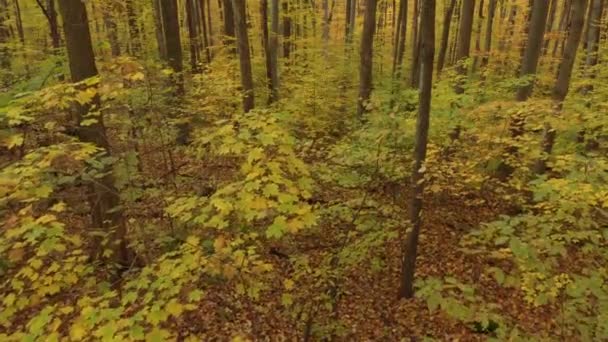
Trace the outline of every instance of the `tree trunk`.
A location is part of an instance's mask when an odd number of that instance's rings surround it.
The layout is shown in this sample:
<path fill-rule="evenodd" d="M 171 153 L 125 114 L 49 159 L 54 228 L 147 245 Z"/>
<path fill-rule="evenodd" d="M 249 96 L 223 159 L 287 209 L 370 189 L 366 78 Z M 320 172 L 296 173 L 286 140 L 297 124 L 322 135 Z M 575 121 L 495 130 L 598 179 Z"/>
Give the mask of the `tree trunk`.
<path fill-rule="evenodd" d="M 227 45 L 233 44 L 233 40 L 235 36 L 234 10 L 232 5 L 231 0 L 223 0 L 224 16 L 223 14 L 224 24 L 224 34 L 227 38 L 224 43 Z M 231 50 L 234 51 L 234 49 Z"/>
<path fill-rule="evenodd" d="M 464 78 L 467 74 L 467 68 L 463 63 L 470 55 L 470 48 L 475 6 L 475 0 L 463 0 L 462 11 L 460 23 L 460 31 L 458 39 L 458 43 L 456 59 L 456 63 L 461 63 L 458 67 L 458 73 Z M 458 95 L 464 93 L 463 82 L 465 81 L 462 79 L 457 82 L 455 87 L 455 91 Z"/>
<path fill-rule="evenodd" d="M 412 227 L 405 240 L 403 247 L 401 286 L 399 294 L 401 298 L 412 298 L 414 294 L 414 287 L 413 289 L 417 252 L 418 242 L 422 221 L 422 211 L 424 187 L 424 179 L 425 169 L 424 164 L 426 157 L 430 116 L 433 74 L 433 68 L 435 44 L 435 0 L 422 0 L 421 23 L 421 77 L 419 101 L 419 110 L 417 120 L 414 153 L 414 166 L 411 179 L 412 192 L 409 217 Z"/>
<path fill-rule="evenodd" d="M 553 32 L 553 28 L 555 20 L 557 9 L 558 0 L 551 0 L 551 3 L 549 11 L 549 16 L 547 21 L 547 25 L 544 32 L 548 33 Z M 546 55 L 551 40 L 549 39 L 545 39 L 543 49 L 543 55 Z"/>
<path fill-rule="evenodd" d="M 197 20 L 198 16 L 194 2 L 196 0 L 185 0 L 187 20 L 187 24 L 189 37 L 190 59 L 191 67 L 193 73 L 197 73 L 200 72 L 199 63 L 200 63 L 199 50 L 200 52 L 199 43 L 199 39 L 198 24 Z"/>
<path fill-rule="evenodd" d="M 164 39 L 166 45 L 167 59 L 167 63 L 174 73 L 173 77 L 177 96 L 183 95 L 184 91 L 183 76 L 183 66 L 181 40 L 178 15 L 177 0 L 160 0 L 163 23 Z"/>
<path fill-rule="evenodd" d="M 6 70 L 10 70 L 12 64 L 11 61 L 11 52 L 9 47 L 10 33 L 8 23 L 7 13 L 8 9 L 5 3 L 0 0 L 0 67 Z"/>
<path fill-rule="evenodd" d="M 485 41 L 485 47 L 483 57 L 481 63 L 482 68 L 486 67 L 488 64 L 491 51 L 492 44 L 493 24 L 496 10 L 496 6 L 497 0 L 490 0 L 488 14 L 486 30 Z"/>
<path fill-rule="evenodd" d="M 291 39 L 292 31 L 292 22 L 289 4 L 287 0 L 282 0 L 283 20 L 283 57 L 287 60 L 289 60 L 292 47 Z"/>
<path fill-rule="evenodd" d="M 564 54 L 558 70 L 558 74 L 552 96 L 555 101 L 560 103 L 564 100 L 568 93 L 573 68 L 576 58 L 577 51 L 580 44 L 582 32 L 584 25 L 586 8 L 588 0 L 573 0 L 573 3 L 571 11 L 571 25 L 564 51 Z"/>
<path fill-rule="evenodd" d="M 475 56 L 473 60 L 472 67 L 472 73 L 476 73 L 479 57 L 481 54 L 481 45 L 482 27 L 484 16 L 483 17 L 484 4 L 484 0 L 481 0 L 479 4 L 478 18 L 476 31 L 477 34 L 475 44 Z"/>
<path fill-rule="evenodd" d="M 243 107 L 245 114 L 254 108 L 254 88 L 250 52 L 246 15 L 245 0 L 232 0 L 232 5 L 234 10 L 235 28 L 239 57 L 241 76 L 241 83 L 243 90 Z"/>
<path fill-rule="evenodd" d="M 55 7 L 55 0 L 47 0 L 47 19 L 49 23 L 51 40 L 53 49 L 57 49 L 61 47 L 61 42 L 58 22 L 57 17 L 57 13 Z"/>
<path fill-rule="evenodd" d="M 399 13 L 397 17 L 396 29 L 395 36 L 394 46 L 393 67 L 393 76 L 398 79 L 401 74 L 401 69 L 402 67 L 405 50 L 407 31 L 407 24 L 408 0 L 401 0 L 399 7 Z"/>
<path fill-rule="evenodd" d="M 548 13 L 549 3 L 545 0 L 534 0 L 531 16 L 530 25 L 526 47 L 521 63 L 520 76 L 524 77 L 528 76 L 533 78 L 526 85 L 519 87 L 516 97 L 517 101 L 526 101 L 532 93 L 534 83 L 534 77 L 536 73 L 542 46 Z"/>
<path fill-rule="evenodd" d="M 206 0 L 206 6 L 207 19 L 208 47 L 214 46 L 213 31 L 212 16 L 211 11 L 211 7 L 210 0 Z M 209 52 L 211 55 L 211 50 L 209 47 Z M 202 20 L 203 22 L 204 20 L 204 16 L 203 16 Z M 201 0 L 201 2 L 205 1 L 205 0 Z"/>
<path fill-rule="evenodd" d="M 117 25 L 114 17 L 115 13 L 115 8 L 110 4 L 108 4 L 103 7 L 102 12 L 102 17 L 108 40 L 110 44 L 112 57 L 118 57 L 121 53 L 121 51 L 118 36 L 118 25 Z"/>
<path fill-rule="evenodd" d="M 559 24 L 559 31 L 561 35 L 565 35 L 568 26 L 570 9 L 571 5 L 571 0 L 565 0 L 560 19 Z M 554 59 L 557 55 L 558 48 L 560 43 L 560 39 L 556 38 L 552 52 L 552 56 Z"/>
<path fill-rule="evenodd" d="M 113 262 L 124 267 L 128 266 L 130 260 L 126 238 L 126 227 L 120 205 L 119 193 L 114 184 L 114 180 L 110 167 L 106 167 L 105 176 L 100 180 L 89 184 L 89 200 L 91 207 L 92 227 L 97 228 L 102 228 L 109 233 L 110 248 L 113 252 L 112 258 Z M 73 82 L 80 82 L 98 75 L 94 57 L 85 4 L 80 0 L 60 0 L 59 4 L 63 19 L 66 44 L 71 75 Z M 111 150 L 106 135 L 102 116 L 100 115 L 97 122 L 86 126 L 79 126 L 78 135 L 81 141 L 94 144 L 101 148 L 109 155 Z M 90 109 L 99 110 L 100 106 L 100 98 L 97 94 L 89 104 L 82 105 L 78 104 L 76 113 L 79 125 Z M 101 255 L 104 251 L 100 250 L 96 252 Z"/>
<path fill-rule="evenodd" d="M 274 25 L 278 19 L 278 14 L 277 10 L 274 6 L 278 6 L 278 0 L 272 0 L 272 17 L 273 22 L 272 23 L 273 27 L 272 38 L 269 37 L 268 22 L 268 0 L 261 0 L 260 3 L 261 28 L 263 47 L 265 52 L 265 56 L 267 77 L 267 83 L 270 95 L 267 102 L 270 104 L 274 102 L 278 99 L 278 78 L 276 74 L 278 72 L 276 56 L 276 32 L 274 29 L 278 30 L 278 25 Z M 271 39 L 275 39 L 275 43 L 271 43 Z"/>
<path fill-rule="evenodd" d="M 456 3 L 456 0 L 451 0 L 444 16 L 442 32 L 441 42 L 437 64 L 437 77 L 440 76 L 444 66 L 445 60 L 448 44 L 450 32 L 450 28 L 455 7 Z"/>
<path fill-rule="evenodd" d="M 134 7 L 133 0 L 125 0 L 125 8 L 127 17 L 127 21 L 129 34 L 129 39 L 130 53 L 135 56 L 138 56 L 141 52 L 142 48 L 142 44 L 140 35 L 140 31 L 137 20 L 137 14 Z"/>
<path fill-rule="evenodd" d="M 460 20 L 462 13 L 462 0 L 457 0 L 456 8 L 457 10 L 456 14 L 452 20 L 456 25 L 456 29 L 453 37 L 448 60 L 448 65 L 453 65 L 456 60 L 456 54 L 458 42 L 458 38 L 460 33 Z"/>
<path fill-rule="evenodd" d="M 420 43 L 418 31 L 419 29 L 420 4 L 420 0 L 414 0 L 413 14 L 412 21 L 412 62 L 410 72 L 410 85 L 413 89 L 418 87 L 420 72 L 419 65 L 420 67 Z"/>
<path fill-rule="evenodd" d="M 19 0 L 14 0 L 14 6 L 16 22 L 16 25 L 19 39 L 22 45 L 25 44 L 25 38 L 22 19 L 21 10 L 19 2 Z"/>
<path fill-rule="evenodd" d="M 377 0 L 367 0 L 364 17 L 363 31 L 361 40 L 360 57 L 360 79 L 358 105 L 358 110 L 357 112 L 360 119 L 363 119 L 363 115 L 367 112 L 367 106 L 372 91 L 373 83 L 373 47 L 374 35 L 376 24 L 376 20 Z"/>
<path fill-rule="evenodd" d="M 158 48 L 159 52 L 159 56 L 161 60 L 167 60 L 167 52 L 166 48 L 165 35 L 164 31 L 162 13 L 160 7 L 160 0 L 152 0 L 154 11 L 155 31 Z"/>
<path fill-rule="evenodd" d="M 279 83 L 278 52 L 279 46 L 278 42 L 278 38 L 280 34 L 280 27 L 279 22 L 280 18 L 279 13 L 279 0 L 271 0 L 271 30 L 269 40 L 269 48 L 270 62 L 272 71 L 271 80 L 271 94 L 270 101 L 273 102 L 279 100 Z"/>
<path fill-rule="evenodd" d="M 585 64 L 587 68 L 587 72 L 590 78 L 595 78 L 595 73 L 593 68 L 598 62 L 598 56 L 601 31 L 601 16 L 603 12 L 604 2 L 603 0 L 592 0 L 591 6 L 592 8 L 591 14 L 588 20 L 590 21 L 588 33 L 586 39 L 587 43 Z M 590 91 L 590 88 L 586 89 Z"/>
<path fill-rule="evenodd" d="M 200 23 L 201 34 L 199 32 L 199 42 L 201 42 L 206 54 L 207 62 L 211 62 L 212 57 L 211 52 L 209 35 L 207 22 L 205 19 L 208 12 L 205 8 L 209 5 L 204 0 L 200 0 L 197 4 L 198 4 Z M 192 0 L 195 1 L 197 0 Z"/>

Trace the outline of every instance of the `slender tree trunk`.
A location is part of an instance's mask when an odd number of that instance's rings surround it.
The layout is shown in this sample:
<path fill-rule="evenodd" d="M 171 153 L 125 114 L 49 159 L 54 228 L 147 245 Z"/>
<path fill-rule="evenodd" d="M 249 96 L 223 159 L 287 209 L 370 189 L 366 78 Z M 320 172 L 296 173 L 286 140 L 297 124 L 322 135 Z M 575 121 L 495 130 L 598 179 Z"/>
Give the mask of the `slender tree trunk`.
<path fill-rule="evenodd" d="M 364 17 L 363 31 L 361 40 L 360 57 L 360 80 L 358 104 L 358 110 L 357 112 L 360 119 L 363 119 L 363 115 L 367 112 L 367 105 L 372 91 L 373 83 L 373 49 L 374 33 L 376 25 L 377 0 L 367 0 Z"/>
<path fill-rule="evenodd" d="M 464 78 L 467 74 L 467 67 L 463 63 L 470 55 L 470 48 L 474 15 L 475 4 L 475 0 L 463 0 L 462 11 L 460 23 L 460 33 L 458 37 L 458 45 L 457 49 L 456 62 L 461 64 L 458 67 L 458 73 Z M 455 87 L 455 91 L 458 95 L 464 93 L 463 82 L 465 81 L 462 79 L 457 82 Z"/>
<path fill-rule="evenodd" d="M 103 21 L 109 43 L 110 43 L 111 51 L 113 57 L 120 56 L 121 52 L 118 36 L 118 27 L 115 20 L 114 15 L 115 10 L 111 4 L 108 4 L 103 7 L 102 13 Z"/>
<path fill-rule="evenodd" d="M 397 17 L 396 29 L 395 36 L 394 46 L 393 67 L 393 76 L 398 79 L 401 74 L 400 70 L 401 71 L 405 49 L 407 33 L 407 24 L 408 0 L 401 0 L 399 7 L 399 13 Z"/>
<path fill-rule="evenodd" d="M 564 2 L 564 6 L 560 17 L 559 26 L 559 31 L 562 36 L 565 36 L 569 20 L 569 16 L 571 4 L 571 0 L 565 0 Z M 554 59 L 557 55 L 558 48 L 560 44 L 560 38 L 556 38 L 555 41 L 554 46 L 552 52 L 552 56 Z"/>
<path fill-rule="evenodd" d="M 8 45 L 10 38 L 10 32 L 8 23 L 8 19 L 7 15 L 8 11 L 7 5 L 4 1 L 0 1 L 0 67 L 6 70 L 10 70 L 12 64 L 11 59 L 11 51 Z"/>
<path fill-rule="evenodd" d="M 472 72 L 476 74 L 478 63 L 479 57 L 481 54 L 481 46 L 482 26 L 484 17 L 483 13 L 484 7 L 484 0 L 480 0 L 478 12 L 478 18 L 476 31 L 477 34 L 475 44 L 475 56 L 473 60 L 472 67 Z"/>
<path fill-rule="evenodd" d="M 283 57 L 287 60 L 289 60 L 292 47 L 291 37 L 292 35 L 292 21 L 289 3 L 287 0 L 282 0 L 283 20 Z"/>
<path fill-rule="evenodd" d="M 102 228 L 109 233 L 110 248 L 113 252 L 112 258 L 113 262 L 124 267 L 129 265 L 130 258 L 126 238 L 127 231 L 120 204 L 119 194 L 114 184 L 114 179 L 110 167 L 106 167 L 105 176 L 93 183 L 89 183 L 89 200 L 91 207 L 92 226 L 96 228 Z M 73 82 L 80 82 L 98 75 L 94 57 L 85 4 L 80 0 L 60 0 L 59 4 L 62 15 L 70 70 Z M 97 122 L 86 126 L 79 126 L 78 135 L 83 142 L 92 143 L 103 149 L 106 153 L 110 155 L 110 147 L 107 138 L 102 116 L 100 115 Z M 100 98 L 98 94 L 88 104 L 77 104 L 77 116 L 79 125 L 87 113 L 92 109 L 98 110 L 100 106 Z M 103 250 L 98 250 L 100 256 Z"/>
<path fill-rule="evenodd" d="M 167 54 L 164 29 L 163 24 L 164 20 L 160 6 L 160 0 L 152 0 L 154 11 L 155 31 L 158 48 L 159 52 L 159 56 L 161 60 L 167 60 Z"/>
<path fill-rule="evenodd" d="M 594 79 L 595 75 L 593 68 L 598 62 L 598 56 L 601 33 L 601 16 L 603 12 L 604 4 L 604 0 L 592 0 L 591 6 L 592 8 L 591 14 L 588 20 L 590 21 L 588 33 L 586 37 L 587 42 L 585 63 L 589 77 Z M 592 90 L 588 86 L 585 90 Z"/>
<path fill-rule="evenodd" d="M 278 38 L 280 34 L 280 27 L 279 22 L 280 18 L 279 13 L 279 0 L 271 0 L 271 30 L 269 40 L 269 48 L 270 62 L 272 71 L 271 80 L 271 94 L 270 101 L 273 102 L 278 101 L 279 97 L 279 79 L 278 54 L 279 47 Z"/>
<path fill-rule="evenodd" d="M 410 72 L 410 86 L 413 88 L 417 88 L 419 84 L 420 68 L 420 43 L 418 31 L 419 29 L 420 4 L 420 0 L 414 0 L 413 14 L 412 23 L 412 62 Z"/>
<path fill-rule="evenodd" d="M 254 108 L 254 89 L 248 33 L 246 18 L 245 0 L 232 0 L 232 5 L 234 10 L 235 28 L 239 57 L 241 76 L 241 84 L 244 92 L 243 99 L 243 108 L 246 113 L 250 111 Z"/>
<path fill-rule="evenodd" d="M 207 62 L 211 62 L 212 56 L 211 54 L 210 41 L 207 22 L 205 19 L 206 13 L 209 13 L 206 10 L 206 6 L 208 5 L 204 0 L 200 0 L 198 3 L 199 6 L 200 28 L 202 32 L 199 35 L 199 39 L 202 40 L 202 45 L 205 51 Z"/>
<path fill-rule="evenodd" d="M 534 78 L 536 73 L 542 47 L 548 12 L 549 3 L 545 0 L 535 0 L 532 9 L 529 33 L 525 51 L 521 63 L 520 76 L 523 77 L 527 76 L 532 78 L 527 85 L 522 86 L 518 89 L 516 97 L 517 101 L 526 101 L 532 93 L 534 83 Z"/>
<path fill-rule="evenodd" d="M 557 9 L 558 0 L 551 0 L 551 3 L 549 11 L 549 16 L 547 21 L 547 25 L 545 31 L 547 33 L 553 32 L 553 28 L 555 20 Z M 546 55 L 551 39 L 547 38 L 544 42 L 543 51 L 543 55 Z"/>
<path fill-rule="evenodd" d="M 496 6 L 497 0 L 490 0 L 488 14 L 485 39 L 485 46 L 484 53 L 481 63 L 482 69 L 488 65 L 489 59 L 491 52 L 492 42 L 493 28 L 493 24 L 496 10 Z"/>
<path fill-rule="evenodd" d="M 270 95 L 268 101 L 269 105 L 277 100 L 278 90 L 277 84 L 278 82 L 278 78 L 276 74 L 278 71 L 276 57 L 276 51 L 272 50 L 276 48 L 276 44 L 271 44 L 269 35 L 268 24 L 268 0 L 260 0 L 260 9 L 262 40 L 265 54 L 267 77 L 267 82 Z M 272 11 L 273 21 L 273 30 L 274 26 L 275 20 L 274 15 L 277 10 L 273 7 Z M 278 0 L 272 0 L 273 6 L 278 5 Z M 276 33 L 274 30 L 272 35 L 276 37 Z M 276 20 L 278 20 L 278 12 L 276 15 Z M 278 31 L 278 24 L 276 28 Z"/>
<path fill-rule="evenodd" d="M 424 165 L 426 157 L 430 116 L 433 74 L 433 66 L 435 50 L 435 0 L 422 0 L 421 23 L 421 77 L 419 101 L 419 110 L 417 120 L 414 153 L 414 166 L 411 181 L 412 191 L 409 217 L 412 227 L 405 240 L 403 247 L 401 286 L 399 294 L 401 298 L 412 298 L 414 294 L 414 279 L 419 236 L 422 223 L 422 213 L 425 169 Z"/>
<path fill-rule="evenodd" d="M 58 22 L 56 9 L 55 8 L 55 0 L 47 0 L 47 14 L 48 14 L 47 18 L 49 22 L 51 40 L 53 49 L 58 49 L 61 45 L 61 41 Z"/>
<path fill-rule="evenodd" d="M 227 38 L 224 43 L 227 45 L 231 45 L 234 38 L 235 38 L 235 34 L 234 11 L 233 6 L 231 0 L 223 0 L 224 16 L 223 14 L 224 24 L 224 35 Z M 236 50 L 232 49 L 233 53 Z"/>
<path fill-rule="evenodd" d="M 187 23 L 189 38 L 190 58 L 191 68 L 194 73 L 200 72 L 199 63 L 200 63 L 199 56 L 199 51 L 200 51 L 198 42 L 199 36 L 197 18 L 197 13 L 195 5 L 194 0 L 185 0 L 186 9 Z"/>
<path fill-rule="evenodd" d="M 206 0 L 206 7 L 207 19 L 208 39 L 208 47 L 210 47 L 214 45 L 214 38 L 213 40 L 214 32 L 213 27 L 212 16 L 210 0 Z M 204 15 L 201 20 L 204 21 Z M 209 48 L 210 53 L 211 55 L 211 49 Z M 201 0 L 201 1 L 205 1 L 205 0 Z"/>
<path fill-rule="evenodd" d="M 462 13 L 462 0 L 457 0 L 457 4 L 456 7 L 457 11 L 455 16 L 452 21 L 455 23 L 456 27 L 452 41 L 448 61 L 448 65 L 453 65 L 456 61 L 456 54 L 458 43 L 458 38 L 460 34 L 460 20 Z"/>
<path fill-rule="evenodd" d="M 160 0 L 164 32 L 164 40 L 166 45 L 167 57 L 167 62 L 175 74 L 173 76 L 176 88 L 177 95 L 181 95 L 184 93 L 183 74 L 183 60 L 178 14 L 177 0 Z"/>
<path fill-rule="evenodd" d="M 15 16 L 17 30 L 19 39 L 22 45 L 25 44 L 25 36 L 23 26 L 21 11 L 19 0 L 14 0 L 14 4 Z"/>
<path fill-rule="evenodd" d="M 137 17 L 138 15 L 134 7 L 133 0 L 125 0 L 125 7 L 127 18 L 127 22 L 129 34 L 129 45 L 131 54 L 137 56 L 141 53 L 142 47 L 141 37 Z"/>
<path fill-rule="evenodd" d="M 568 93 L 573 68 L 576 58 L 577 51 L 580 44 L 582 32 L 584 25 L 586 8 L 588 0 L 573 0 L 573 5 L 571 11 L 571 28 L 566 43 L 563 56 L 558 70 L 558 74 L 554 89 L 553 90 L 553 99 L 559 103 L 563 102 Z"/>
<path fill-rule="evenodd" d="M 445 13 L 442 30 L 441 42 L 437 64 L 437 77 L 440 76 L 444 66 L 450 33 L 450 28 L 451 24 L 456 3 L 456 0 L 450 0 L 450 2 Z"/>

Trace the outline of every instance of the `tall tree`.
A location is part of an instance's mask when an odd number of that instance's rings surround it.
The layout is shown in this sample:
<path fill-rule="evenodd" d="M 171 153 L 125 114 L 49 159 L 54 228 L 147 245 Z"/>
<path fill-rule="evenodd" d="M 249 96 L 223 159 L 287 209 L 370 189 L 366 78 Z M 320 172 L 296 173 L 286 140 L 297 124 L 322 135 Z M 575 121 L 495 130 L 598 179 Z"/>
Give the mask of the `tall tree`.
<path fill-rule="evenodd" d="M 25 35 L 24 31 L 20 5 L 19 0 L 14 0 L 15 20 L 19 38 L 21 44 L 25 44 Z"/>
<path fill-rule="evenodd" d="M 407 30 L 407 21 L 408 1 L 401 0 L 399 4 L 399 12 L 397 18 L 394 43 L 393 68 L 393 74 L 397 79 L 400 74 L 400 70 L 402 66 L 405 50 Z"/>
<path fill-rule="evenodd" d="M 246 113 L 250 111 L 254 108 L 254 89 L 249 42 L 246 18 L 246 9 L 245 0 L 232 0 L 232 5 L 234 10 L 235 28 L 240 66 L 241 80 L 241 84 L 243 91 L 243 108 Z"/>
<path fill-rule="evenodd" d="M 118 191 L 114 184 L 114 179 L 110 167 L 106 167 L 103 178 L 89 184 L 89 203 L 91 207 L 92 226 L 96 228 L 102 228 L 109 233 L 110 248 L 113 252 L 113 262 L 124 267 L 129 265 L 129 255 L 126 238 L 126 227 L 122 211 L 120 207 L 120 199 Z M 91 40 L 85 3 L 80 0 L 59 0 L 59 6 L 63 20 L 63 25 L 72 82 L 80 82 L 98 75 Z M 77 133 L 81 141 L 94 144 L 104 150 L 106 154 L 110 154 L 110 147 L 107 137 L 102 115 L 97 116 L 97 121 L 89 125 L 81 126 L 80 123 L 88 112 L 92 110 L 100 111 L 100 96 L 96 95 L 89 103 L 83 104 L 76 103 L 76 114 L 78 125 Z M 101 250 L 97 252 L 101 255 Z"/>
<path fill-rule="evenodd" d="M 412 191 L 409 217 L 412 227 L 407 235 L 403 247 L 401 284 L 400 297 L 407 298 L 412 298 L 414 294 L 413 286 L 419 236 L 422 223 L 422 210 L 424 187 L 425 163 L 430 122 L 430 115 L 435 47 L 435 0 L 422 0 L 421 23 L 421 78 L 419 97 L 419 107 L 417 120 L 414 153 L 414 165 L 411 180 Z"/>
<path fill-rule="evenodd" d="M 489 4 L 488 15 L 486 24 L 485 43 L 484 52 L 481 63 L 482 68 L 488 65 L 492 45 L 493 25 L 496 10 L 497 0 L 490 0 Z"/>
<path fill-rule="evenodd" d="M 279 99 L 279 70 L 278 63 L 279 51 L 279 45 L 278 41 L 280 32 L 279 0 L 271 0 L 271 29 L 269 41 L 269 48 L 270 62 L 272 71 L 271 80 L 271 95 L 270 100 L 274 102 Z"/>
<path fill-rule="evenodd" d="M 554 100 L 561 103 L 565 98 L 569 89 L 572 72 L 580 42 L 585 20 L 586 9 L 588 0 L 572 0 L 571 17 L 571 25 L 561 62 L 559 66 L 557 78 L 552 95 Z"/>
<path fill-rule="evenodd" d="M 133 0 L 125 0 L 124 4 L 127 17 L 127 23 L 129 35 L 129 52 L 133 55 L 137 56 L 141 53 L 142 45 L 140 34 L 140 30 L 138 24 L 138 15 L 134 6 Z"/>
<path fill-rule="evenodd" d="M 366 111 L 367 105 L 372 91 L 373 83 L 373 47 L 374 35 L 376 24 L 377 0 L 366 0 L 363 28 L 360 51 L 360 65 L 359 70 L 360 78 L 358 104 L 357 114 L 361 119 Z"/>
<path fill-rule="evenodd" d="M 104 5 L 102 9 L 102 13 L 103 21 L 107 36 L 108 40 L 110 44 L 112 56 L 116 57 L 121 54 L 121 50 L 118 35 L 118 26 L 114 17 L 117 10 L 113 4 L 109 3 Z"/>
<path fill-rule="evenodd" d="M 450 28 L 457 0 L 450 0 L 450 2 L 445 13 L 443 21 L 442 33 L 440 47 L 437 64 L 437 76 L 439 77 L 442 71 L 444 66 L 450 33 Z"/>
<path fill-rule="evenodd" d="M 552 32 L 555 20 L 557 10 L 558 0 L 551 0 L 551 6 L 550 4 L 549 14 L 545 30 L 545 32 Z M 550 41 L 552 41 L 548 38 L 544 40 L 543 53 L 544 56 L 547 53 Z"/>
<path fill-rule="evenodd" d="M 8 7 L 5 1 L 0 0 L 0 67 L 7 70 L 11 69 L 11 52 L 9 47 L 10 33 L 8 22 Z"/>
<path fill-rule="evenodd" d="M 278 8 L 274 7 L 278 5 L 278 0 L 272 0 L 272 4 L 273 8 L 271 9 L 272 15 L 272 37 L 269 37 L 268 22 L 268 0 L 260 0 L 260 10 L 262 30 L 262 38 L 265 54 L 267 77 L 267 81 L 270 94 L 268 101 L 269 104 L 275 102 L 278 98 L 278 72 L 277 57 L 278 59 L 277 48 L 278 14 Z"/>
<path fill-rule="evenodd" d="M 160 0 L 151 0 L 153 5 L 154 12 L 155 32 L 158 49 L 160 60 L 167 60 L 167 54 L 164 29 L 163 24 L 164 21 L 162 17 L 162 13 L 160 5 Z"/>
<path fill-rule="evenodd" d="M 42 1 L 44 0 L 36 0 L 37 4 L 43 13 L 49 25 L 52 48 L 57 50 L 60 46 L 61 42 L 57 17 L 57 13 L 55 7 L 55 0 L 46 0 L 46 6 Z"/>
<path fill-rule="evenodd" d="M 470 55 L 470 50 L 475 4 L 475 0 L 463 0 L 462 7 L 462 11 L 460 21 L 460 29 L 458 39 L 456 62 L 461 63 L 458 67 L 458 73 L 464 77 L 467 73 L 467 68 L 463 63 Z M 464 93 L 463 80 L 460 80 L 455 87 L 455 91 L 458 95 Z"/>
<path fill-rule="evenodd" d="M 231 40 L 235 37 L 234 14 L 233 6 L 231 0 L 223 0 L 223 5 L 224 13 L 223 17 L 224 21 L 224 29 L 223 34 L 228 38 L 225 43 L 228 43 L 232 44 Z"/>
<path fill-rule="evenodd" d="M 546 0 L 534 0 L 532 10 L 527 42 L 524 54 L 521 62 L 520 77 L 530 77 L 531 79 L 527 84 L 519 87 L 517 91 L 516 99 L 519 101 L 525 101 L 528 99 L 532 92 L 534 84 L 534 80 L 542 47 L 547 18 L 548 14 L 549 4 Z"/>
<path fill-rule="evenodd" d="M 586 67 L 590 68 L 597 65 L 598 60 L 599 46 L 601 34 L 601 18 L 604 8 L 604 0 L 591 0 L 591 12 L 589 18 L 589 29 L 587 33 L 586 55 L 585 62 Z M 596 73 L 593 71 L 589 71 L 588 74 L 592 79 Z"/>
<path fill-rule="evenodd" d="M 283 30 L 283 57 L 288 60 L 289 60 L 292 47 L 292 41 L 291 43 L 292 35 L 292 20 L 290 11 L 291 9 L 288 0 L 282 0 L 283 22 L 282 28 Z"/>
<path fill-rule="evenodd" d="M 200 71 L 199 65 L 200 61 L 200 55 L 199 57 L 200 47 L 199 40 L 200 36 L 198 30 L 199 25 L 198 21 L 199 15 L 195 2 L 195 0 L 185 0 L 188 33 L 189 35 L 190 61 L 192 71 L 196 73 Z"/>
<path fill-rule="evenodd" d="M 178 12 L 177 0 L 160 0 L 160 7 L 162 16 L 164 37 L 164 41 L 166 45 L 166 50 L 167 56 L 166 60 L 169 66 L 174 71 L 174 80 L 177 94 L 180 95 L 184 93 L 183 74 L 183 61 Z"/>
<path fill-rule="evenodd" d="M 414 88 L 418 87 L 419 77 L 420 50 L 419 29 L 420 5 L 420 0 L 414 0 L 413 12 L 412 21 L 412 61 L 410 71 L 410 86 Z"/>

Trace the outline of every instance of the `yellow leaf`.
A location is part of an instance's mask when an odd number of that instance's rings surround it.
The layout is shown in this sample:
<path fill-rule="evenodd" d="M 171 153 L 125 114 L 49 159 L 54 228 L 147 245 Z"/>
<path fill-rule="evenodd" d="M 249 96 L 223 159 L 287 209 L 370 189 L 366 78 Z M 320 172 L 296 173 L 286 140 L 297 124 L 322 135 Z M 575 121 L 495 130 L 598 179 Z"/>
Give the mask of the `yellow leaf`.
<path fill-rule="evenodd" d="M 74 340 L 82 340 L 86 335 L 87 337 L 87 331 L 79 322 L 75 322 L 70 329 L 70 337 Z"/>
<path fill-rule="evenodd" d="M 173 299 L 166 305 L 165 309 L 167 312 L 175 317 L 179 317 L 183 311 L 183 305 L 179 303 L 174 299 Z"/>
<path fill-rule="evenodd" d="M 216 252 L 220 250 L 226 246 L 226 241 L 224 237 L 225 236 L 218 236 L 220 237 L 216 238 L 213 245 Z"/>
<path fill-rule="evenodd" d="M 293 289 L 295 284 L 293 280 L 289 279 L 285 279 L 284 282 L 284 286 L 286 290 L 289 290 Z"/>
<path fill-rule="evenodd" d="M 65 211 L 66 207 L 66 206 L 65 202 L 58 202 L 50 208 L 50 210 L 59 213 Z"/>

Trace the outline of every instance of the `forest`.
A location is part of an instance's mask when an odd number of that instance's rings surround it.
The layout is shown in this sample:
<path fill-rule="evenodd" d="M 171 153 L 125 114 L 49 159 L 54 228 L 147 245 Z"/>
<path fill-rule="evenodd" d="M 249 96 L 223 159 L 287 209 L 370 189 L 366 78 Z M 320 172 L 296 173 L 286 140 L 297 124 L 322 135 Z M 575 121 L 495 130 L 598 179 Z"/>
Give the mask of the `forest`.
<path fill-rule="evenodd" d="M 599 0 L 0 0 L 0 341 L 608 341 L 608 2 Z"/>

